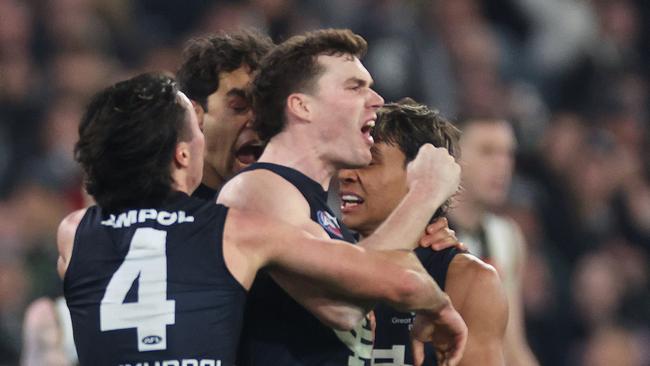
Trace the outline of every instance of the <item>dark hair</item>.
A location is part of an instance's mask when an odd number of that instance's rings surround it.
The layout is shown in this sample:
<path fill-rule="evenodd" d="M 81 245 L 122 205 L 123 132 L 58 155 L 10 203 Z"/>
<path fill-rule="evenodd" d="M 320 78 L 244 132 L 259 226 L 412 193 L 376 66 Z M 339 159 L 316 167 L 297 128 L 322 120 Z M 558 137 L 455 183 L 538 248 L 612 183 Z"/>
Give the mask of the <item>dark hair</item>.
<path fill-rule="evenodd" d="M 188 41 L 183 52 L 183 59 L 182 64 L 177 73 L 177 79 L 180 89 L 191 99 L 198 103 L 207 111 L 207 97 L 219 89 L 219 75 L 223 72 L 231 72 L 246 64 L 252 72 L 258 69 L 260 59 L 274 46 L 270 38 L 252 30 L 242 30 L 228 33 L 224 32 L 204 37 L 194 38 Z"/>
<path fill-rule="evenodd" d="M 325 69 L 318 62 L 317 57 L 323 55 L 350 55 L 360 58 L 365 55 L 367 48 L 367 43 L 362 37 L 346 29 L 325 29 L 306 33 L 290 38 L 276 47 L 262 59 L 259 71 L 253 83 L 253 97 L 255 116 L 254 128 L 262 140 L 267 141 L 283 130 L 286 121 L 285 108 L 287 97 L 291 94 L 297 92 L 311 92 L 317 79 Z"/>
<path fill-rule="evenodd" d="M 74 148 L 75 159 L 81 164 L 85 174 L 85 186 L 88 193 L 94 197 L 99 206 L 109 211 L 114 211 L 130 207 L 140 207 L 159 204 L 172 193 L 172 180 L 170 167 L 177 142 L 191 138 L 191 133 L 186 121 L 186 109 L 179 100 L 177 87 L 172 79 L 161 74 L 152 74 L 146 73 L 116 84 L 100 92 L 94 96 L 81 120 L 79 128 L 79 139 Z"/>
<path fill-rule="evenodd" d="M 409 98 L 405 98 L 395 103 L 386 104 L 378 110 L 376 124 L 372 132 L 373 137 L 377 143 L 383 142 L 397 147 L 406 155 L 405 164 L 411 162 L 416 156 L 420 147 L 426 143 L 430 143 L 437 147 L 445 147 L 454 158 L 458 159 L 460 152 L 458 141 L 461 133 L 456 127 L 434 110 Z M 434 216 L 435 219 L 445 214 L 449 207 L 450 201 L 440 207 Z"/>

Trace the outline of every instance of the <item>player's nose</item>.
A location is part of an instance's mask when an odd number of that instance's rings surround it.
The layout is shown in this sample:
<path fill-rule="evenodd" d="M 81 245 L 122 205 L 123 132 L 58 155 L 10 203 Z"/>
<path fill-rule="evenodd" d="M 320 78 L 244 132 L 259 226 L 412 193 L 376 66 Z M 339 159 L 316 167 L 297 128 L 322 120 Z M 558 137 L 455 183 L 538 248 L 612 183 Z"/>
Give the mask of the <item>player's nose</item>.
<path fill-rule="evenodd" d="M 371 108 L 377 109 L 383 106 L 384 104 L 384 100 L 382 96 L 378 94 L 375 90 L 371 89 L 370 92 L 369 104 Z"/>
<path fill-rule="evenodd" d="M 249 110 L 246 115 L 246 119 L 245 126 L 247 128 L 253 128 L 254 118 L 255 120 L 255 115 L 251 108 Z"/>
<path fill-rule="evenodd" d="M 338 175 L 338 179 L 340 184 L 348 184 L 353 183 L 358 181 L 358 176 L 356 170 L 352 169 L 340 169 Z"/>

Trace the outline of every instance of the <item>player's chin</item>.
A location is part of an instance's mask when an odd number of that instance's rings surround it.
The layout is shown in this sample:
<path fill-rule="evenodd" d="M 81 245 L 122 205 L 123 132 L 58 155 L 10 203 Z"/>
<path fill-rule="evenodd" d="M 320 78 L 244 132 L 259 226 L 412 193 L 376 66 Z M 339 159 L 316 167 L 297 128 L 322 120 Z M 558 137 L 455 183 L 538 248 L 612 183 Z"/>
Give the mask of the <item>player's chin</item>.
<path fill-rule="evenodd" d="M 350 169 L 356 169 L 365 167 L 369 165 L 372 159 L 372 156 L 369 148 L 363 148 L 358 151 L 355 157 L 354 161 L 351 165 Z"/>
<path fill-rule="evenodd" d="M 347 227 L 353 230 L 357 227 L 357 220 L 354 219 L 354 215 L 349 213 L 343 213 L 343 208 L 341 214 L 342 219 L 342 223 Z"/>

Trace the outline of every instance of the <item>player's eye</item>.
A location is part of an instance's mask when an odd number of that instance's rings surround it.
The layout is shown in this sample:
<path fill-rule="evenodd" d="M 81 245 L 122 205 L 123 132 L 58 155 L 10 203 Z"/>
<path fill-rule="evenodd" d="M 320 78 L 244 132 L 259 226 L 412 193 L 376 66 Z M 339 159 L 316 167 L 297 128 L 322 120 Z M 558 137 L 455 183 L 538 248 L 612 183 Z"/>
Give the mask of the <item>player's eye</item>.
<path fill-rule="evenodd" d="M 237 100 L 230 102 L 229 107 L 236 113 L 243 113 L 248 111 L 249 107 L 249 103 L 242 99 L 238 100 Z"/>

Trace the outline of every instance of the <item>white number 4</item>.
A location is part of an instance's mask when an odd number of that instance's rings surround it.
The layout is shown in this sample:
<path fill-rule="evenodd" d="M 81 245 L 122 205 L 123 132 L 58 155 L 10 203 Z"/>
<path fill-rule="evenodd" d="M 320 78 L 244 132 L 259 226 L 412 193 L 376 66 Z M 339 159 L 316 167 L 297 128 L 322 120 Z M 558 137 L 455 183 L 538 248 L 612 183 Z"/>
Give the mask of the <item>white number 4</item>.
<path fill-rule="evenodd" d="M 166 231 L 149 228 L 138 228 L 135 232 L 130 244 L 129 250 L 123 262 L 110 280 L 100 306 L 100 327 L 101 331 L 137 328 L 138 350 L 143 351 L 163 350 L 167 348 L 166 325 L 175 324 L 175 300 L 167 300 L 167 280 Z M 123 303 L 135 279 L 138 279 L 138 303 Z"/>

